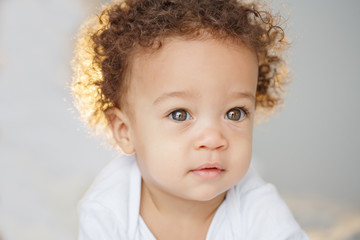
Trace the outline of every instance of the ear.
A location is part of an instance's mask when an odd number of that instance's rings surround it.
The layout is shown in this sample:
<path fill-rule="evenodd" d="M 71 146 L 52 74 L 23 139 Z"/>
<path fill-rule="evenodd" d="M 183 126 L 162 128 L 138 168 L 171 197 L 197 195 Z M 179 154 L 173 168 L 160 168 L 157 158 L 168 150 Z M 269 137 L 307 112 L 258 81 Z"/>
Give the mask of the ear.
<path fill-rule="evenodd" d="M 117 144 L 121 149 L 123 153 L 128 155 L 132 154 L 136 151 L 135 150 L 130 134 L 130 128 L 129 123 L 130 123 L 128 115 L 124 112 L 117 108 L 113 107 L 114 108 L 109 109 L 106 111 L 106 115 L 108 122 L 113 134 L 113 136 Z"/>

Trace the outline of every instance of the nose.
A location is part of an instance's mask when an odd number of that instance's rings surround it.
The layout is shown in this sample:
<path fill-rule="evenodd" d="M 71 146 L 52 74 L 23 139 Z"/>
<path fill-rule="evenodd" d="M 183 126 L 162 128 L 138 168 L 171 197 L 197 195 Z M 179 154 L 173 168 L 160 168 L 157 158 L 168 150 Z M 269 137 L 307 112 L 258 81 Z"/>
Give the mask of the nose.
<path fill-rule="evenodd" d="M 228 141 L 227 140 L 222 133 L 218 129 L 212 128 L 208 128 L 201 131 L 201 132 L 194 142 L 194 148 L 197 150 L 205 149 L 208 150 L 223 150 L 227 149 L 228 145 Z"/>

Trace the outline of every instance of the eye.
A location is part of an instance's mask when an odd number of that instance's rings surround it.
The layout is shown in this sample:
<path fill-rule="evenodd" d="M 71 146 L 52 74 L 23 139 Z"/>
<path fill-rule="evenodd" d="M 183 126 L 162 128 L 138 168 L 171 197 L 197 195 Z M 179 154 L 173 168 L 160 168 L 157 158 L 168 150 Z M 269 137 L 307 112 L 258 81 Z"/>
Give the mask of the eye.
<path fill-rule="evenodd" d="M 246 116 L 247 115 L 247 111 L 244 109 L 239 107 L 237 108 L 233 108 L 228 111 L 225 115 L 225 119 L 227 119 L 233 121 L 238 121 L 243 120 Z"/>
<path fill-rule="evenodd" d="M 169 116 L 172 120 L 179 121 L 183 121 L 191 119 L 191 117 L 190 112 L 189 114 L 186 110 L 180 109 L 178 109 L 174 111 L 169 114 Z"/>

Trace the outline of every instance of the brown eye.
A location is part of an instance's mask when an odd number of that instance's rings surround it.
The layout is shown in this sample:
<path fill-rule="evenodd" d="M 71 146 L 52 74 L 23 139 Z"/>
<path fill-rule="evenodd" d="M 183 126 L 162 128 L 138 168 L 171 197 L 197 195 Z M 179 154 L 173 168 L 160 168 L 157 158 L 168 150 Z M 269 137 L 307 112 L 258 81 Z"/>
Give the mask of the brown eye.
<path fill-rule="evenodd" d="M 177 109 L 179 110 L 176 110 L 170 113 L 169 116 L 172 119 L 176 121 L 183 121 L 188 120 L 192 117 L 191 116 L 187 111 L 182 109 Z"/>
<path fill-rule="evenodd" d="M 245 118 L 246 114 L 245 110 L 244 110 L 241 108 L 232 108 L 234 109 L 230 109 L 225 115 L 225 119 L 228 119 L 234 121 L 239 121 Z"/>

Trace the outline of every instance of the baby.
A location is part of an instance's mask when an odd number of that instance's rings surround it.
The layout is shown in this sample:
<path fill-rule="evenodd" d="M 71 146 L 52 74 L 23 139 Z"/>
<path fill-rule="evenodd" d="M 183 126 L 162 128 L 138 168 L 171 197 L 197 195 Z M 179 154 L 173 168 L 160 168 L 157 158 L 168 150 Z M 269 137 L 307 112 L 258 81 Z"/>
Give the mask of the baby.
<path fill-rule="evenodd" d="M 276 18 L 266 11 L 260 11 L 257 5 L 234 0 L 126 0 L 108 5 L 97 20 L 88 22 L 80 33 L 74 65 L 75 75 L 72 87 L 76 104 L 83 116 L 97 132 L 105 133 L 124 154 L 110 163 L 101 173 L 79 206 L 80 222 L 79 240 L 146 239 L 236 239 L 257 240 L 308 239 L 295 220 L 273 186 L 265 183 L 249 166 L 252 152 L 252 138 L 255 113 L 272 111 L 281 101 L 281 90 L 286 73 L 286 65 L 281 57 L 287 42 Z"/>

